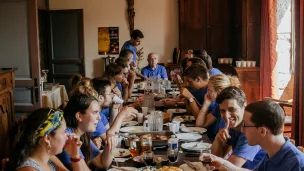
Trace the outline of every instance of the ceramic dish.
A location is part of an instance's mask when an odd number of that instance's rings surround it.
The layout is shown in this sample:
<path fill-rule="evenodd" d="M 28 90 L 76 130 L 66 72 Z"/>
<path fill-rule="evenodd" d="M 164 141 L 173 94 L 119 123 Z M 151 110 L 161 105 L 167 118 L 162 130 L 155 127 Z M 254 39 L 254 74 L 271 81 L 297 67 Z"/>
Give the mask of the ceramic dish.
<path fill-rule="evenodd" d="M 183 122 L 190 122 L 195 121 L 195 117 L 190 115 L 185 115 L 181 116 L 177 116 L 173 118 L 173 120 L 177 120 Z"/>
<path fill-rule="evenodd" d="M 181 127 L 181 131 L 189 133 L 203 133 L 207 132 L 207 129 L 199 127 Z"/>
<path fill-rule="evenodd" d="M 176 134 L 176 135 L 179 140 L 194 141 L 195 141 L 202 138 L 202 135 L 195 133 L 178 133 L 180 134 Z"/>
<path fill-rule="evenodd" d="M 181 146 L 182 148 L 186 150 L 200 152 L 202 150 L 210 149 L 212 144 L 201 142 L 190 142 L 186 143 L 183 143 Z"/>
<path fill-rule="evenodd" d="M 129 133 L 137 133 L 144 132 L 144 127 L 142 126 L 131 126 L 129 127 L 124 127 L 120 129 L 120 132 Z"/>
<path fill-rule="evenodd" d="M 119 167 L 122 169 L 113 168 L 107 170 L 110 171 L 122 171 L 123 168 L 123 170 L 128 171 L 135 171 L 138 169 L 134 167 Z"/>
<path fill-rule="evenodd" d="M 121 125 L 122 126 L 134 126 L 138 125 L 138 122 L 136 121 L 124 121 L 126 122 L 122 122 Z"/>
<path fill-rule="evenodd" d="M 130 151 L 127 149 L 119 148 L 115 148 L 111 151 L 111 155 L 116 158 L 122 157 L 126 157 L 131 155 Z"/>

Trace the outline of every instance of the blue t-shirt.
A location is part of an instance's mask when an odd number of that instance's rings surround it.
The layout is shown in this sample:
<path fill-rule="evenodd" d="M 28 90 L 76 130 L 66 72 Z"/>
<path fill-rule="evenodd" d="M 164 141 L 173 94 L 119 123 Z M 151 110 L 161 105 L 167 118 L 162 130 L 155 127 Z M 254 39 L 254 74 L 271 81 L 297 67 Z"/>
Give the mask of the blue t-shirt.
<path fill-rule="evenodd" d="M 244 134 L 241 132 L 236 131 L 230 128 L 229 133 L 231 137 L 226 143 L 228 145 L 232 146 L 232 154 L 230 155 L 234 155 L 240 157 L 241 157 L 247 160 L 242 167 L 242 168 L 253 169 L 259 162 L 263 160 L 266 155 L 266 154 L 261 148 L 259 145 L 254 146 L 250 146 L 249 147 L 248 142 Z"/>
<path fill-rule="evenodd" d="M 290 141 L 289 138 L 285 137 L 286 141 L 281 150 L 278 151 L 275 155 L 270 158 L 269 158 L 267 154 L 266 157 L 252 170 L 257 171 L 304 171 L 304 156 L 303 152 L 299 151 Z"/>
<path fill-rule="evenodd" d="M 120 91 L 122 95 L 123 93 L 123 89 L 121 83 L 117 82 L 117 85 L 116 85 Z"/>
<path fill-rule="evenodd" d="M 188 89 L 190 93 L 194 96 L 196 100 L 199 104 L 200 105 L 202 106 L 204 103 L 204 99 L 205 95 L 208 91 L 208 89 L 207 88 L 202 90 L 203 89 L 196 90 L 190 87 Z M 209 113 L 215 108 L 215 104 L 217 103 L 213 102 L 210 105 L 209 110 L 208 108 L 208 113 Z"/>
<path fill-rule="evenodd" d="M 65 166 L 66 167 L 70 170 L 69 165 L 71 163 L 70 156 L 64 151 L 56 156 L 58 157 L 58 158 Z M 95 158 L 100 152 L 100 151 L 95 145 L 92 141 L 91 139 L 90 141 L 90 145 L 91 155 L 91 159 Z M 72 128 L 67 128 L 65 131 L 65 133 L 74 133 L 74 129 Z M 81 148 L 79 152 L 79 153 L 82 158 L 84 158 L 84 156 L 81 150 Z"/>
<path fill-rule="evenodd" d="M 148 78 L 154 76 L 158 76 L 159 74 L 160 78 L 164 79 L 167 78 L 168 78 L 166 69 L 164 69 L 166 68 L 160 65 L 157 65 L 155 69 L 154 70 L 149 66 L 144 67 L 141 71 L 142 75 L 148 77 Z"/>
<path fill-rule="evenodd" d="M 214 75 L 222 74 L 222 73 L 219 69 L 215 68 L 211 68 L 209 72 L 210 77 Z"/>
<path fill-rule="evenodd" d="M 207 129 L 207 135 L 210 140 L 213 141 L 215 137 L 219 130 L 219 129 L 224 128 L 226 124 L 224 120 L 221 118 L 220 109 L 219 111 L 219 106 L 218 104 L 214 102 L 214 104 L 213 108 L 211 112 L 212 115 L 217 119 L 216 122 L 211 125 L 205 129 Z"/>
<path fill-rule="evenodd" d="M 100 114 L 101 119 L 99 120 L 98 121 L 97 128 L 96 126 L 96 130 L 97 131 L 93 132 L 92 136 L 95 137 L 99 136 L 105 133 L 106 133 L 107 129 L 106 128 L 107 123 L 108 125 L 108 121 L 107 116 L 108 116 L 110 112 L 109 113 L 110 109 L 108 108 L 104 108 L 106 109 L 101 110 L 99 114 Z"/>
<path fill-rule="evenodd" d="M 130 40 L 128 41 L 126 41 L 123 45 L 121 49 L 121 50 L 126 49 L 130 50 L 134 53 L 133 54 L 132 62 L 135 62 L 137 58 L 136 54 L 137 50 L 136 47 L 131 44 Z"/>

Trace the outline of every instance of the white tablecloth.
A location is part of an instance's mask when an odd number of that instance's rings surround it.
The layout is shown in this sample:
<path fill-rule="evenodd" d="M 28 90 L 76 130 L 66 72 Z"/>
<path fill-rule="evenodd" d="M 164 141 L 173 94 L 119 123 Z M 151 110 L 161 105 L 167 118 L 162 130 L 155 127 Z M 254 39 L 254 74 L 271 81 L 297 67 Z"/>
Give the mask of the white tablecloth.
<path fill-rule="evenodd" d="M 62 104 L 64 107 L 67 103 L 69 99 L 64 85 L 59 85 L 57 88 L 52 91 L 44 92 L 42 92 L 42 107 L 54 108 L 55 109 L 59 108 Z"/>

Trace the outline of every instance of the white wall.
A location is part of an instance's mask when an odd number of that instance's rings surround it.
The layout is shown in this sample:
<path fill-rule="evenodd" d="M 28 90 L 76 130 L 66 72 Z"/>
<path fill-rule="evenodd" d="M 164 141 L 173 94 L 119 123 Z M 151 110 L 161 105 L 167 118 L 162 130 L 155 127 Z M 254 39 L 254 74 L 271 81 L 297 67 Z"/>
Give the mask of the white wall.
<path fill-rule="evenodd" d="M 119 26 L 120 48 L 124 42 L 130 39 L 127 20 L 126 6 L 127 6 L 126 0 L 49 0 L 50 10 L 67 9 L 83 9 L 84 27 L 85 60 L 86 76 L 90 77 L 99 76 L 102 74 L 102 68 L 103 68 L 98 51 L 97 31 L 98 27 L 108 27 L 112 26 L 114 27 Z M 178 47 L 178 34 L 179 30 L 178 23 L 178 0 L 135 0 L 135 29 L 139 29 L 143 32 L 145 37 L 141 44 L 144 48 L 144 56 L 146 57 L 148 53 L 153 52 L 160 54 L 160 62 L 167 63 L 168 60 L 171 60 L 174 47 Z M 142 66 L 147 64 L 146 59 L 139 65 Z"/>

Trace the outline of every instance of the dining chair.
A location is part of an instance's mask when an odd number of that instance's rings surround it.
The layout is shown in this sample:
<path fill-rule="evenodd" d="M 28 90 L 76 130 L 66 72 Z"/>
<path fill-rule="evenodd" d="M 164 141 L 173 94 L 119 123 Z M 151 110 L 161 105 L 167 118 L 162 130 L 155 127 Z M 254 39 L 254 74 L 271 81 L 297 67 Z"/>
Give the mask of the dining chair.
<path fill-rule="evenodd" d="M 285 115 L 284 130 L 284 132 L 283 132 L 285 136 L 291 137 L 292 120 L 292 105 L 293 99 L 285 100 L 280 100 L 268 97 L 265 97 L 264 100 L 271 100 L 275 102 L 281 106 L 284 111 Z"/>

